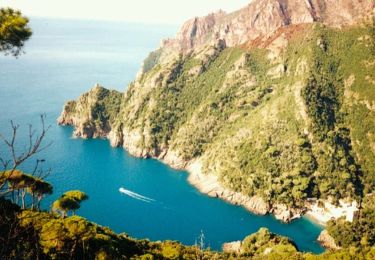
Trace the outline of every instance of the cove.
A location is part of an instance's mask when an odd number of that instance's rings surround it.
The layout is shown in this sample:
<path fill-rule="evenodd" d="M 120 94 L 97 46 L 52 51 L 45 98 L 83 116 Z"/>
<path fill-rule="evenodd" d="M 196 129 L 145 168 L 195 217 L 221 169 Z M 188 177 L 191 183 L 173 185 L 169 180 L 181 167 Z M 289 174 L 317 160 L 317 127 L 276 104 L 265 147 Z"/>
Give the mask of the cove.
<path fill-rule="evenodd" d="M 121 148 L 111 148 L 107 140 L 85 140 L 72 138 L 72 127 L 57 127 L 56 121 L 65 101 L 75 98 L 98 82 L 106 87 L 121 90 L 134 78 L 143 58 L 152 50 L 156 48 L 160 40 L 174 34 L 178 26 L 144 25 L 106 22 L 39 19 L 31 19 L 34 36 L 26 47 L 26 54 L 17 59 L 10 57 L 0 57 L 0 67 L 0 133 L 7 135 L 10 129 L 9 121 L 13 120 L 21 125 L 18 142 L 21 149 L 26 140 L 27 124 L 31 123 L 38 129 L 38 115 L 45 112 L 47 116 L 47 123 L 52 125 L 45 143 L 52 142 L 51 146 L 37 157 L 46 159 L 45 169 L 52 168 L 52 174 L 47 178 L 54 187 L 54 193 L 43 203 L 44 209 L 49 209 L 49 205 L 66 190 L 79 189 L 87 193 L 90 197 L 88 201 L 84 202 L 78 214 L 101 225 L 109 227 L 117 232 L 125 232 L 137 238 L 147 238 L 151 240 L 177 240 L 189 245 L 193 244 L 202 230 L 205 235 L 206 246 L 219 250 L 222 243 L 241 239 L 263 227 L 267 227 L 273 232 L 287 236 L 294 240 L 300 250 L 318 253 L 324 251 L 315 240 L 322 228 L 304 218 L 294 221 L 290 224 L 283 224 L 270 216 L 256 216 L 239 207 L 227 203 L 221 200 L 210 198 L 200 193 L 187 182 L 187 173 L 183 171 L 176 171 L 156 160 L 134 158 Z M 23 166 L 25 171 L 33 167 L 34 161 L 30 161 Z"/>
<path fill-rule="evenodd" d="M 231 205 L 221 200 L 210 198 L 200 193 L 187 182 L 187 173 L 183 171 L 176 171 L 158 161 L 151 159 L 144 160 L 129 156 L 122 148 L 112 149 L 106 140 L 80 140 L 68 139 L 71 135 L 71 128 L 60 129 L 72 146 L 82 157 L 75 157 L 71 163 L 78 166 L 79 177 L 75 171 L 66 176 L 64 172 L 69 172 L 69 169 L 63 169 L 64 176 L 62 181 L 53 181 L 60 187 L 63 180 L 65 190 L 78 188 L 90 194 L 90 200 L 84 204 L 79 213 L 91 220 L 109 226 L 117 232 L 126 232 L 138 238 L 146 237 L 153 240 L 175 239 L 187 244 L 193 244 L 200 231 L 204 232 L 206 239 L 206 245 L 219 250 L 223 242 L 242 239 L 247 235 L 256 231 L 261 227 L 267 227 L 273 232 L 287 236 L 293 239 L 301 250 L 316 252 L 321 252 L 321 248 L 315 241 L 321 229 L 304 218 L 295 221 L 290 224 L 283 224 L 270 216 L 255 216 L 242 208 Z M 119 191 L 120 187 L 142 196 L 130 196 Z"/>

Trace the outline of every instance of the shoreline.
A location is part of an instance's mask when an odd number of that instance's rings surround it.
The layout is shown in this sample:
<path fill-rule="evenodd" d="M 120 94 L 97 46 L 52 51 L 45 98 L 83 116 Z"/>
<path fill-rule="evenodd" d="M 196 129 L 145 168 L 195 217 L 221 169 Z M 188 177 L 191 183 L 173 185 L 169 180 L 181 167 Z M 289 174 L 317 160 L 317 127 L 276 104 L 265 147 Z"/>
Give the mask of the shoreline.
<path fill-rule="evenodd" d="M 311 222 L 323 228 L 325 228 L 327 224 L 328 223 L 324 222 L 318 218 L 314 217 L 310 212 L 309 210 L 304 214 L 303 218 L 304 217 L 310 221 Z"/>
<path fill-rule="evenodd" d="M 219 181 L 217 176 L 212 174 L 202 174 L 202 162 L 198 159 L 191 161 L 184 161 L 173 151 L 166 149 L 161 152 L 158 156 L 153 156 L 136 147 L 127 147 L 133 142 L 122 142 L 120 146 L 118 140 L 117 135 L 112 133 L 100 137 L 108 140 L 111 147 L 120 147 L 126 151 L 129 155 L 140 158 L 146 158 L 155 159 L 172 168 L 178 170 L 185 170 L 188 175 L 187 182 L 201 193 L 212 198 L 219 198 L 233 205 L 240 206 L 252 214 L 263 216 L 271 213 L 275 219 L 285 223 L 289 223 L 293 220 L 298 218 L 305 217 L 310 221 L 323 229 L 316 241 L 326 249 L 333 249 L 335 245 L 331 238 L 324 228 L 326 224 L 325 220 L 329 217 L 325 214 L 320 215 L 307 206 L 313 204 L 307 200 L 306 207 L 309 210 L 294 211 L 281 204 L 276 204 L 272 205 L 266 202 L 259 196 L 250 197 L 237 192 L 232 191 L 224 187 Z M 75 133 L 73 131 L 73 136 L 78 137 Z M 316 206 L 319 204 L 316 202 Z"/>
<path fill-rule="evenodd" d="M 211 175 L 207 175 L 203 174 L 201 169 L 202 165 L 198 159 L 194 161 L 189 163 L 185 169 L 186 169 L 188 173 L 188 177 L 187 179 L 190 185 L 194 186 L 198 191 L 210 197 L 223 199 L 225 201 L 231 204 L 244 207 L 247 210 L 252 214 L 263 215 L 270 213 L 271 208 L 269 204 L 263 201 L 263 199 L 258 196 L 249 197 L 237 192 L 232 191 L 222 186 L 218 180 L 217 176 Z"/>
<path fill-rule="evenodd" d="M 191 161 L 182 160 L 175 151 L 170 150 L 166 148 L 163 149 L 156 155 L 136 146 L 139 136 L 133 133 L 110 131 L 100 135 L 94 135 L 93 138 L 98 137 L 107 139 L 112 147 L 121 147 L 129 153 L 129 155 L 140 158 L 149 158 L 156 159 L 174 169 L 180 170 L 184 170 L 188 173 L 187 181 L 201 193 L 213 198 L 219 198 L 233 205 L 241 206 L 246 210 L 253 214 L 262 215 L 272 214 L 277 220 L 286 223 L 304 216 L 312 222 L 324 228 L 331 218 L 338 218 L 344 216 L 351 222 L 358 207 L 356 202 L 350 204 L 340 200 L 340 206 L 338 207 L 326 201 L 323 201 L 323 209 L 319 207 L 322 203 L 315 199 L 307 199 L 304 208 L 298 209 L 289 208 L 285 205 L 281 204 L 271 204 L 264 201 L 261 197 L 256 195 L 251 197 L 238 192 L 233 191 L 223 186 L 216 175 L 212 174 L 202 174 L 202 163 L 199 158 Z M 62 114 L 58 120 L 60 125 L 70 125 L 74 127 L 73 136 L 77 137 L 88 138 L 85 134 L 85 129 L 77 126 L 76 122 L 62 120 L 67 116 Z"/>
<path fill-rule="evenodd" d="M 261 197 L 257 196 L 250 197 L 237 192 L 232 191 L 222 186 L 218 180 L 217 176 L 208 174 L 207 175 L 202 173 L 202 165 L 199 159 L 187 164 L 185 168 L 188 174 L 188 178 L 187 179 L 190 185 L 194 186 L 198 191 L 210 197 L 219 198 L 224 200 L 231 204 L 241 206 L 253 214 L 261 215 L 272 214 L 278 220 L 287 223 L 297 218 L 305 217 L 310 221 L 324 228 L 331 219 L 337 219 L 341 217 L 345 217 L 347 221 L 352 222 L 356 211 L 358 211 L 357 201 L 348 202 L 344 200 L 340 200 L 338 206 L 334 205 L 328 201 L 322 201 L 323 208 L 319 206 L 319 200 L 312 198 L 308 199 L 305 204 L 305 209 L 301 211 L 293 212 L 285 206 L 280 204 L 270 205 L 264 201 Z M 161 160 L 166 164 L 172 167 L 170 163 Z"/>
<path fill-rule="evenodd" d="M 304 216 L 312 222 L 324 228 L 329 220 L 333 218 L 337 219 L 344 216 L 348 221 L 352 221 L 355 213 L 358 210 L 356 202 L 348 203 L 340 199 L 340 206 L 336 206 L 327 201 L 323 201 L 324 208 L 319 207 L 318 199 L 310 198 L 305 203 L 305 207 L 300 209 L 291 209 L 282 204 L 271 204 L 265 201 L 259 196 L 255 195 L 250 197 L 238 192 L 233 191 L 223 186 L 219 181 L 217 176 L 212 174 L 202 174 L 202 163 L 199 158 L 192 161 L 185 161 L 180 158 L 177 153 L 169 149 L 165 149 L 157 156 L 152 155 L 142 149 L 136 148 L 135 142 L 129 141 L 135 136 L 123 134 L 119 135 L 111 131 L 104 135 L 97 135 L 92 138 L 102 138 L 107 139 L 112 147 L 120 147 L 128 152 L 132 156 L 140 158 L 150 158 L 155 159 L 176 170 L 184 170 L 188 173 L 187 181 L 201 193 L 213 198 L 219 198 L 233 205 L 241 206 L 248 211 L 253 214 L 264 216 L 264 215 L 271 214 L 278 220 L 284 223 L 288 223 L 295 219 L 300 218 Z M 85 138 L 84 134 L 77 135 L 75 130 L 72 137 L 78 137 Z M 128 136 L 128 142 L 121 141 L 121 139 Z M 64 125 L 72 125 L 76 130 L 77 126 L 74 124 L 65 124 Z M 82 128 L 78 133 L 85 132 Z M 60 117 L 58 122 L 61 124 Z"/>

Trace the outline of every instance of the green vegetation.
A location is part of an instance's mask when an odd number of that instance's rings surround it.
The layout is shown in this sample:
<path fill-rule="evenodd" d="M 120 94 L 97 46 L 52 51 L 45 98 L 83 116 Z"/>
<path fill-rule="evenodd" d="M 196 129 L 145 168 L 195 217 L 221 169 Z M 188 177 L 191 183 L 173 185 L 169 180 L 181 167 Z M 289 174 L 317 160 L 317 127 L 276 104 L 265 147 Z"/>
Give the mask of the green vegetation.
<path fill-rule="evenodd" d="M 74 121 L 79 121 L 83 130 L 82 131 L 86 133 L 89 138 L 93 137 L 94 133 L 99 133 L 98 136 L 103 136 L 109 132 L 117 119 L 120 109 L 120 105 L 124 96 L 120 92 L 106 89 L 100 86 L 96 86 L 89 92 L 82 95 L 78 101 L 70 101 L 65 104 L 64 111 L 65 114 L 62 118 L 60 123 L 64 123 Z"/>
<path fill-rule="evenodd" d="M 91 113 L 93 118 L 96 125 L 103 127 L 106 122 L 113 123 L 119 112 L 121 102 L 122 98 L 122 94 L 120 92 L 113 90 L 108 90 L 99 86 L 97 93 L 96 92 L 98 102 L 95 102 L 94 106 L 91 109 Z"/>
<path fill-rule="evenodd" d="M 173 241 L 155 242 L 151 242 L 147 240 L 138 240 L 131 238 L 125 234 L 116 234 L 109 229 L 90 222 L 79 216 L 74 216 L 62 218 L 50 213 L 30 210 L 22 210 L 14 204 L 0 197 L 0 238 L 2 242 L 0 245 L 0 255 L 2 259 L 64 259 L 68 258 L 73 259 L 186 259 L 197 259 L 198 254 L 203 259 L 223 259 L 222 254 L 206 250 L 202 251 L 196 247 L 190 246 L 185 246 Z"/>
<path fill-rule="evenodd" d="M 144 73 L 148 72 L 154 68 L 158 63 L 160 58 L 161 53 L 162 55 L 162 50 L 160 49 L 157 50 L 152 52 L 148 55 L 148 57 L 144 60 L 143 65 L 143 71 Z"/>
<path fill-rule="evenodd" d="M 298 252 L 292 242 L 263 230 L 246 238 L 242 246 L 242 255 L 234 254 L 222 257 L 249 259 L 375 259 L 374 238 L 374 199 L 372 192 L 375 188 L 375 62 L 375 21 L 364 25 L 339 28 L 330 28 L 318 23 L 293 32 L 286 47 L 275 50 L 273 45 L 267 49 L 236 47 L 223 49 L 209 46 L 199 52 L 179 56 L 167 63 L 158 64 L 162 50 L 152 53 L 145 63 L 145 72 L 140 79 L 130 85 L 121 104 L 114 110 L 120 114 L 114 117 L 115 129 L 141 138 L 129 141 L 142 155 L 158 157 L 166 150 L 173 151 L 182 161 L 201 160 L 204 173 L 217 175 L 219 180 L 225 187 L 249 196 L 258 195 L 271 204 L 281 203 L 290 208 L 304 208 L 307 197 L 328 200 L 337 204 L 341 199 L 356 200 L 363 206 L 352 224 L 341 219 L 329 222 L 328 231 L 343 249 L 318 256 Z M 181 251 L 172 244 L 165 247 L 161 252 L 165 258 L 177 258 Z M 108 116 L 96 118 L 108 120 Z"/>
<path fill-rule="evenodd" d="M 344 74 L 341 69 L 343 55 L 348 55 L 349 51 L 344 49 L 346 45 L 351 44 L 350 39 L 342 42 L 338 40 L 342 34 L 323 27 L 318 27 L 316 34 L 318 39 L 316 46 L 313 47 L 313 58 L 314 62 L 311 67 L 310 76 L 303 93 L 305 98 L 309 114 L 313 121 L 312 128 L 317 143 L 316 146 L 320 147 L 322 156 L 318 156 L 318 171 L 324 173 L 324 175 L 317 176 L 316 181 L 321 198 L 331 197 L 337 201 L 342 198 L 354 198 L 357 194 L 360 198 L 362 191 L 362 185 L 359 179 L 361 174 L 360 166 L 356 162 L 355 156 L 352 150 L 350 130 L 345 122 L 345 116 L 343 108 L 345 87 L 343 78 Z"/>
<path fill-rule="evenodd" d="M 373 24 L 336 29 L 316 24 L 305 27 L 305 33 L 295 32 L 288 45 L 277 54 L 276 61 L 269 58 L 273 51 L 255 48 L 246 49 L 238 47 L 223 49 L 216 47 L 209 47 L 197 53 L 179 56 L 168 63 L 150 65 L 150 70 L 142 75 L 140 80 L 131 84 L 119 108 L 117 103 L 106 113 L 107 100 L 101 99 L 93 106 L 101 108 L 93 113 L 96 124 L 110 120 L 117 131 L 124 131 L 142 137 L 133 145 L 148 156 L 159 157 L 161 152 L 168 149 L 177 153 L 181 160 L 187 161 L 197 159 L 202 160 L 204 173 L 216 174 L 224 185 L 232 190 L 251 196 L 259 195 L 268 202 L 284 204 L 291 208 L 303 207 L 308 197 L 331 199 L 335 204 L 341 199 L 352 199 L 359 200 L 375 188 L 375 134 L 374 111 L 375 97 L 373 89 L 375 78 L 373 45 L 375 41 Z M 156 61 L 162 50 L 158 50 L 150 59 Z"/>
<path fill-rule="evenodd" d="M 39 178 L 29 174 L 26 174 L 20 171 L 15 169 L 16 170 L 9 170 L 0 172 L 0 184 L 3 190 L 5 190 L 4 194 L 10 193 L 10 196 L 13 203 L 21 205 L 24 210 L 26 207 L 26 203 L 27 197 L 30 197 L 31 205 L 32 209 L 36 208 L 39 209 L 41 201 L 46 195 L 52 194 L 53 188 L 49 183 Z"/>
<path fill-rule="evenodd" d="M 369 195 L 364 198 L 362 205 L 362 207 L 355 217 L 353 222 L 349 222 L 344 219 L 340 219 L 336 221 L 330 221 L 328 224 L 327 229 L 330 235 L 333 236 L 337 244 L 342 247 L 347 248 L 352 246 L 357 247 L 362 246 L 364 247 L 375 246 L 375 195 Z"/>
<path fill-rule="evenodd" d="M 292 241 L 291 242 L 288 238 L 276 235 L 270 232 L 265 228 L 261 228 L 258 232 L 247 237 L 243 241 L 241 248 L 241 252 L 242 252 L 241 256 L 251 257 L 263 255 L 266 251 L 269 258 L 273 257 L 274 258 L 292 257 L 292 256 L 297 254 L 297 248 Z"/>
<path fill-rule="evenodd" d="M 21 54 L 23 47 L 25 43 L 31 36 L 32 32 L 28 24 L 29 22 L 28 18 L 24 17 L 21 13 L 10 8 L 0 8 L 0 52 L 17 56 Z"/>
<path fill-rule="evenodd" d="M 298 251 L 294 243 L 287 238 L 276 235 L 263 228 L 257 232 L 245 238 L 241 244 L 240 253 L 230 253 L 214 252 L 207 249 L 203 250 L 195 246 L 186 246 L 174 241 L 152 242 L 148 240 L 139 240 L 132 238 L 125 234 L 116 234 L 109 229 L 90 222 L 79 216 L 74 216 L 62 218 L 50 213 L 30 210 L 21 210 L 18 206 L 0 197 L 0 238 L 2 242 L 0 246 L 0 256 L 4 259 L 32 259 L 36 258 L 47 259 L 64 259 L 68 258 L 75 259 L 307 259 L 372 259 L 375 254 L 375 248 L 370 246 L 345 248 L 334 252 L 327 252 L 320 255 L 313 255 L 309 253 L 302 253 Z"/>
<path fill-rule="evenodd" d="M 54 202 L 52 206 L 52 210 L 56 212 L 61 212 L 62 217 L 63 217 L 67 216 L 69 211 L 72 211 L 74 216 L 75 215 L 75 211 L 79 209 L 80 207 L 80 203 L 83 201 L 88 199 L 88 197 L 84 192 L 77 190 L 72 190 L 74 191 L 69 191 L 64 193 L 59 199 Z"/>

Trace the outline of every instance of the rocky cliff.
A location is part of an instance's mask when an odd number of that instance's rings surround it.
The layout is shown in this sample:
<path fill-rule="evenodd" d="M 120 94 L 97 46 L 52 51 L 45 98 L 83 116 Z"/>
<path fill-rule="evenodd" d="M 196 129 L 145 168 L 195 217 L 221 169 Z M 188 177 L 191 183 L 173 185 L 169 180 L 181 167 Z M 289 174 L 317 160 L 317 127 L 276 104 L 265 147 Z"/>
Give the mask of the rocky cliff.
<path fill-rule="evenodd" d="M 226 46 L 231 47 L 240 45 L 264 35 L 272 33 L 282 27 L 307 23 L 320 22 L 332 26 L 342 26 L 355 23 L 361 18 L 369 14 L 375 6 L 373 0 L 265 0 L 254 0 L 247 6 L 236 12 L 227 14 L 222 11 L 217 12 L 201 18 L 196 17 L 186 22 L 178 33 L 175 39 L 164 40 L 163 46 L 169 48 L 175 48 L 181 51 L 186 52 L 198 49 L 209 44 L 213 44 L 221 40 L 225 41 Z"/>
<path fill-rule="evenodd" d="M 323 230 L 320 234 L 317 240 L 317 241 L 321 243 L 321 245 L 327 249 L 333 250 L 337 250 L 341 248 L 340 247 L 336 245 L 334 238 L 331 236 L 330 235 L 327 230 Z"/>
<path fill-rule="evenodd" d="M 203 192 L 243 206 L 259 214 L 272 213 L 282 220 L 287 222 L 305 212 L 308 198 L 330 199 L 336 205 L 340 199 L 356 200 L 374 188 L 375 146 L 375 112 L 372 107 L 375 103 L 374 44 L 375 30 L 371 20 L 374 12 L 373 0 L 307 1 L 256 0 L 243 9 L 230 14 L 220 12 L 188 21 L 174 39 L 164 41 L 160 49 L 150 54 L 137 78 L 122 95 L 104 90 L 94 89 L 76 101 L 67 102 L 59 122 L 76 126 L 75 134 L 84 137 L 107 136 L 113 146 L 122 146 L 135 156 L 157 158 L 178 169 L 188 169 L 194 173 L 189 180 Z"/>
<path fill-rule="evenodd" d="M 65 104 L 63 111 L 58 119 L 58 124 L 63 125 L 71 125 L 75 126 L 74 135 L 78 137 L 87 138 L 106 137 L 110 132 L 115 119 L 120 107 L 121 99 L 123 95 L 119 92 L 112 90 L 108 90 L 102 87 L 97 84 L 90 92 L 84 94 L 76 101 L 70 101 Z"/>

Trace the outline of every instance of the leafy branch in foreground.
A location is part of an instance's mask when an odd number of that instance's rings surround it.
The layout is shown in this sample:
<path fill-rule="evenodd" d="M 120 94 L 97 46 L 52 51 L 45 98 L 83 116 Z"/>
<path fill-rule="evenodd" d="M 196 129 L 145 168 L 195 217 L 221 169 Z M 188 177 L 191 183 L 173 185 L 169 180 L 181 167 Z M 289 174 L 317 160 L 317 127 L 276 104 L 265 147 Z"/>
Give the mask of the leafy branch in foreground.
<path fill-rule="evenodd" d="M 25 43 L 31 36 L 32 32 L 28 24 L 30 19 L 22 15 L 20 11 L 16 11 L 10 8 L 0 8 L 0 52 L 4 52 L 6 55 L 10 54 L 17 57 L 22 53 L 22 50 Z"/>

